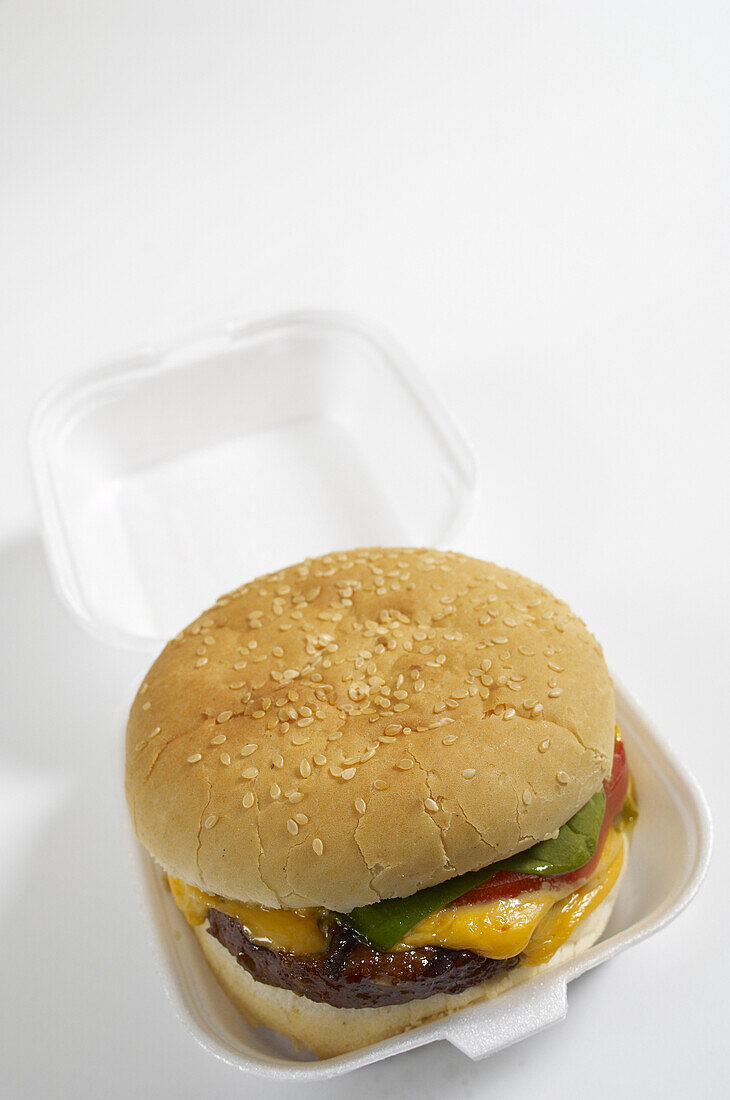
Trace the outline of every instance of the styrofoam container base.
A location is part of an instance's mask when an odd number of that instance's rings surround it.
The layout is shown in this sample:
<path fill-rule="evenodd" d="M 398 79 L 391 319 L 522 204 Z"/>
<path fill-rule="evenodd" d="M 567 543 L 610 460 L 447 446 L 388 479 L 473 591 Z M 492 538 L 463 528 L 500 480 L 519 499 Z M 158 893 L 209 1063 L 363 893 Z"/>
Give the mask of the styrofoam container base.
<path fill-rule="evenodd" d="M 477 1061 L 564 1018 L 568 1008 L 568 982 L 661 929 L 681 912 L 695 893 L 705 873 L 710 854 L 711 830 L 707 806 L 696 783 L 656 734 L 626 691 L 616 684 L 617 715 L 625 741 L 639 801 L 639 819 L 633 831 L 630 858 L 611 919 L 602 939 L 586 952 L 526 980 L 505 993 L 351 1054 L 320 1060 L 305 1051 L 296 1051 L 290 1042 L 265 1027 L 252 1028 L 227 999 L 207 965 L 198 944 L 163 883 L 162 872 L 136 840 L 133 844 L 135 860 L 151 918 L 154 952 L 170 1000 L 184 1026 L 199 1043 L 218 1058 L 245 1071 L 277 1080 L 314 1081 L 341 1075 L 368 1064 L 443 1039 Z"/>

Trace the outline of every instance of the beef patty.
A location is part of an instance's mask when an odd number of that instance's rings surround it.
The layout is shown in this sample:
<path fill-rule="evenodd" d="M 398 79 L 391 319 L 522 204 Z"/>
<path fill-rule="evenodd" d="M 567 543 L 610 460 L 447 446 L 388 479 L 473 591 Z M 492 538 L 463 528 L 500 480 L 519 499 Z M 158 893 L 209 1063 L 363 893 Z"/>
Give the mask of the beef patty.
<path fill-rule="evenodd" d="M 380 952 L 364 942 L 355 932 L 335 920 L 330 927 L 328 949 L 321 955 L 300 955 L 257 944 L 248 937 L 237 919 L 212 907 L 208 912 L 209 933 L 221 943 L 256 980 L 268 985 L 289 989 L 314 1001 L 347 1008 L 375 1007 L 398 1004 L 440 993 L 456 994 L 513 968 L 519 961 L 518 956 L 495 961 L 470 951 L 457 951 L 440 947 L 427 947 L 396 952 Z"/>

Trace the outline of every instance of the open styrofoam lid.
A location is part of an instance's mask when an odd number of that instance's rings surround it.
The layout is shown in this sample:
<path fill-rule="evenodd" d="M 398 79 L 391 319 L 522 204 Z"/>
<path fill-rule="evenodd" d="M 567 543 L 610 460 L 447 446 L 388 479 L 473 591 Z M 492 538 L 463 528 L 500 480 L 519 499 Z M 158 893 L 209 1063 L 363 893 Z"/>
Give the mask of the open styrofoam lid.
<path fill-rule="evenodd" d="M 334 314 L 299 313 L 242 326 L 232 325 L 164 351 L 118 362 L 68 382 L 48 395 L 38 408 L 31 429 L 31 453 L 49 559 L 60 594 L 92 634 L 119 645 L 156 648 L 223 593 L 254 576 L 308 556 L 360 544 L 448 545 L 472 505 L 475 483 L 472 455 L 445 411 L 410 364 L 391 342 L 357 321 Z"/>

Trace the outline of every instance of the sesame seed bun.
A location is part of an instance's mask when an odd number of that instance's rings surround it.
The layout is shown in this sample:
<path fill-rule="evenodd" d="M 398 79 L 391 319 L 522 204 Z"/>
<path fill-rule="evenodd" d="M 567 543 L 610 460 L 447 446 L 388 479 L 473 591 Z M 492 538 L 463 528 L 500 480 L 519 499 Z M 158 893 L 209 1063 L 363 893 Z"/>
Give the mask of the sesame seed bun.
<path fill-rule="evenodd" d="M 288 989 L 268 986 L 256 981 L 216 939 L 207 933 L 208 922 L 193 928 L 210 968 L 232 1002 L 252 1026 L 265 1025 L 281 1033 L 319 1057 L 327 1058 L 353 1051 L 453 1013 L 476 1002 L 493 999 L 510 989 L 584 953 L 602 936 L 611 915 L 628 858 L 629 838 L 623 834 L 624 858 L 619 879 L 605 899 L 580 924 L 549 961 L 537 966 L 520 966 L 501 976 L 456 994 L 439 994 L 397 1005 L 371 1008 L 342 1008 L 312 1001 Z"/>
<path fill-rule="evenodd" d="M 149 671 L 131 709 L 127 742 L 127 796 L 137 836 L 168 872 L 208 892 L 273 907 L 321 906 L 342 912 L 386 897 L 403 896 L 519 852 L 554 832 L 597 791 L 610 768 L 614 736 L 614 694 L 600 646 L 566 604 L 518 573 L 460 554 L 424 549 L 368 548 L 312 559 L 253 581 L 224 597 L 168 644 Z"/>

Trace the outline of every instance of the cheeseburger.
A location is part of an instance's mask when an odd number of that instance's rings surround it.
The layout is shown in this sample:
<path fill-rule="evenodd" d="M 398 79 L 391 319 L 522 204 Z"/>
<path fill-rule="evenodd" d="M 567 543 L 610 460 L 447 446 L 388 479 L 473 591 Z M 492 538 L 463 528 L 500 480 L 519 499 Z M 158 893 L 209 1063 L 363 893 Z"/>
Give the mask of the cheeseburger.
<path fill-rule="evenodd" d="M 624 748 L 615 721 L 613 687 L 599 645 L 567 605 L 516 572 L 460 554 L 424 549 L 367 548 L 312 559 L 252 581 L 223 597 L 167 645 L 147 674 L 130 711 L 127 745 L 127 797 L 136 835 L 157 861 L 219 984 L 249 1021 L 268 1025 L 322 1057 L 336 1055 L 377 1041 L 498 993 L 594 943 L 606 925 L 628 855 L 628 825 L 635 815 Z"/>

